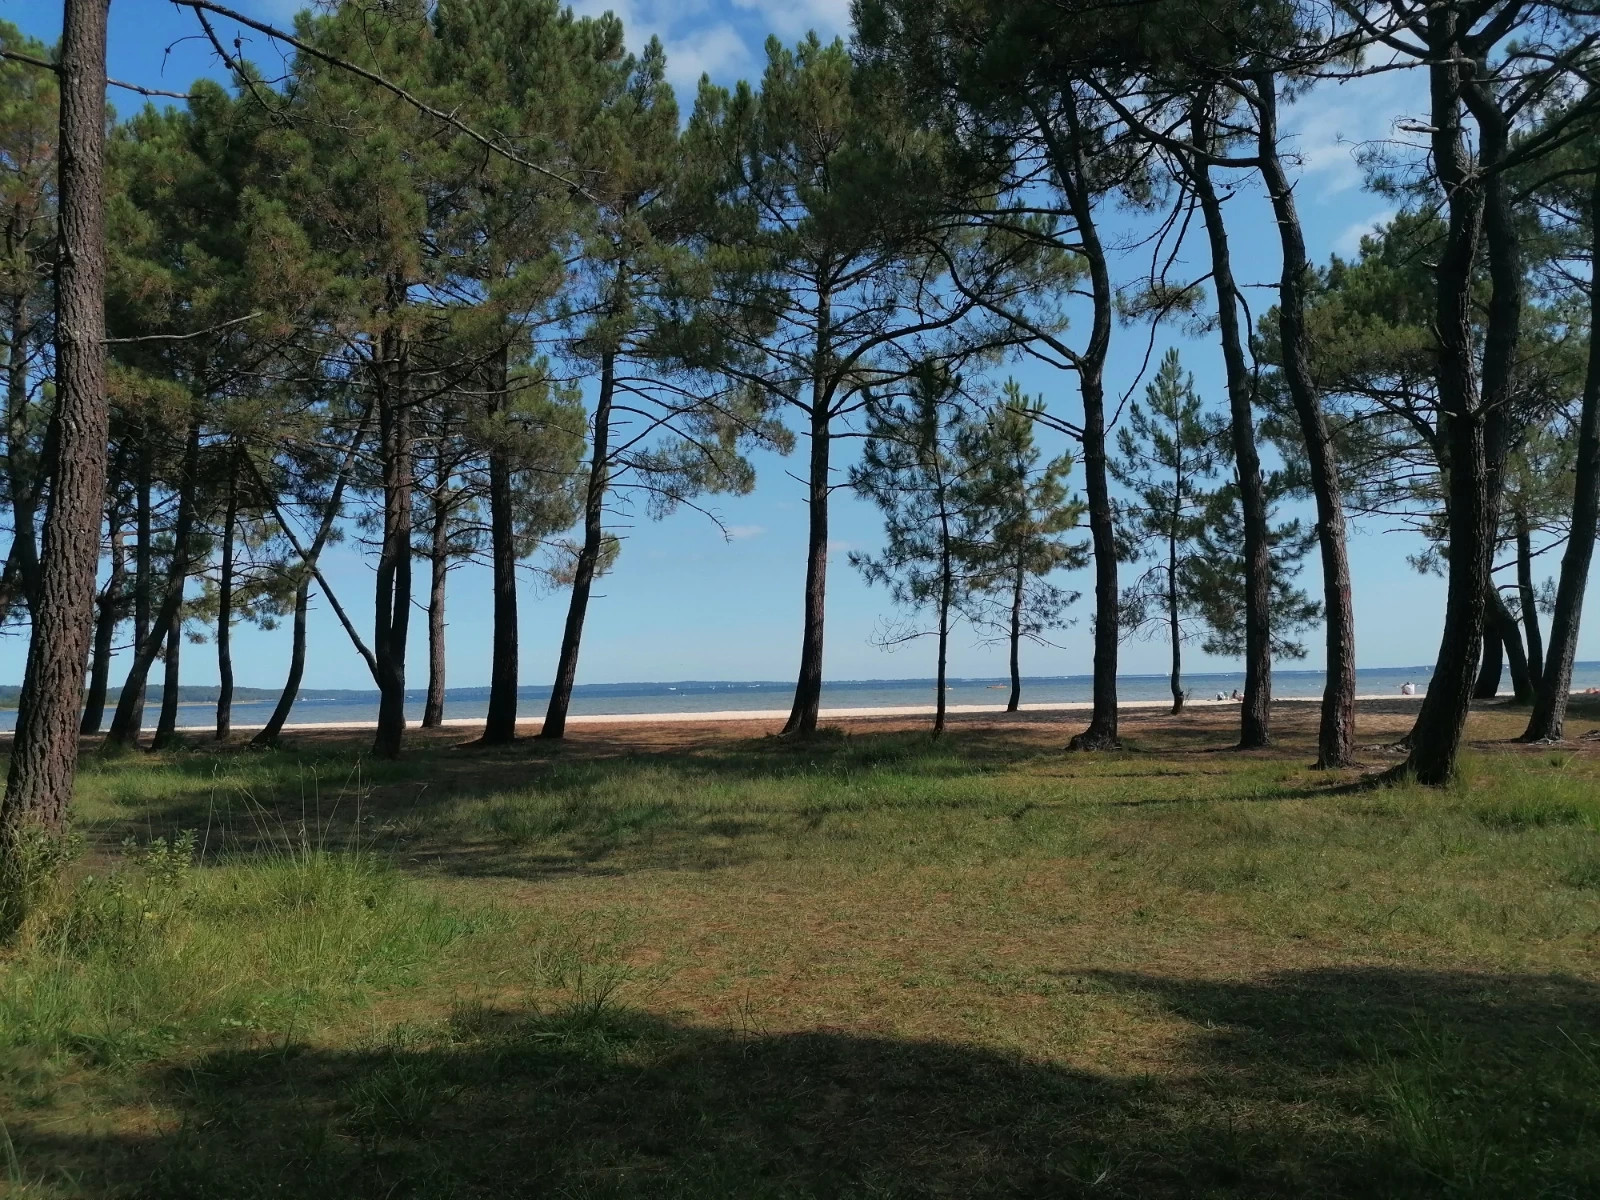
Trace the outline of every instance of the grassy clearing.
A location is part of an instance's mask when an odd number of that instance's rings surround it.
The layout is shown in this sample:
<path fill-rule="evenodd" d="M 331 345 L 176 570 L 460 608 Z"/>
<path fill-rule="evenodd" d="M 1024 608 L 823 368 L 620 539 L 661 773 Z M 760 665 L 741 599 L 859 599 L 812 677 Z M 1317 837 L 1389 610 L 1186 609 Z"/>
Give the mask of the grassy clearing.
<path fill-rule="evenodd" d="M 466 753 L 440 744 L 377 768 L 335 737 L 276 754 L 199 750 L 90 764 L 77 806 L 88 852 L 0 967 L 0 1193 L 28 1196 L 1428 1196 L 1581 1197 L 1600 1189 L 1600 752 L 1479 745 L 1463 784 L 1445 793 L 1349 790 L 1307 768 L 1310 714 L 1289 712 L 1279 752 L 1227 753 L 1222 713 L 1134 720 L 1125 754 L 1064 757 L 1055 726 L 966 722 L 942 743 L 880 721 L 800 747 L 733 728 L 592 731 L 569 746 Z M 1515 718 L 1487 712 L 1472 731 L 1487 744 Z M 1404 719 L 1377 713 L 1364 726 L 1375 739 Z"/>

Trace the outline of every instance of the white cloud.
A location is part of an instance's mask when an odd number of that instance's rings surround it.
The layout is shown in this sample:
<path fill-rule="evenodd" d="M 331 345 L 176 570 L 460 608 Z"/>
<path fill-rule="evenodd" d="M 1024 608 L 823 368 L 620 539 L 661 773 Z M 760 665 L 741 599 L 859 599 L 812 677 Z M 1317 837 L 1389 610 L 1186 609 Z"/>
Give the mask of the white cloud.
<path fill-rule="evenodd" d="M 731 525 L 726 527 L 727 538 L 732 541 L 747 540 L 758 536 L 765 532 L 765 526 L 750 524 L 752 525 Z"/>
<path fill-rule="evenodd" d="M 1333 251 L 1345 258 L 1352 258 L 1359 253 L 1361 238 L 1374 232 L 1377 227 L 1388 223 L 1396 214 L 1396 208 L 1386 208 L 1367 218 L 1349 225 L 1333 240 Z"/>
<path fill-rule="evenodd" d="M 850 25 L 850 0 L 733 0 L 734 6 L 757 15 L 769 31 L 788 41 L 796 40 L 813 30 L 826 42 L 836 36 L 848 36 Z"/>
<path fill-rule="evenodd" d="M 577 15 L 595 17 L 611 11 L 622 21 L 628 48 L 637 54 L 653 36 L 660 38 L 667 56 L 667 75 L 685 106 L 692 102 L 694 90 L 702 74 L 709 74 L 720 82 L 731 83 L 734 76 L 750 71 L 753 61 L 750 45 L 727 20 L 706 23 L 711 7 L 708 0 L 575 0 L 572 6 Z"/>

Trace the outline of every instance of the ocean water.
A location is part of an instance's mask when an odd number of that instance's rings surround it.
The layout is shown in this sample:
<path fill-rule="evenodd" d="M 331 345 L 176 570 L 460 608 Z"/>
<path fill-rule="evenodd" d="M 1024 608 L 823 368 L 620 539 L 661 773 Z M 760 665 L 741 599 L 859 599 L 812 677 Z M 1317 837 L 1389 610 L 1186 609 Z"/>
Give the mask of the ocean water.
<path fill-rule="evenodd" d="M 792 681 L 682 681 L 670 683 L 580 684 L 574 691 L 572 715 L 644 715 L 726 711 L 787 710 L 792 697 Z M 840 681 L 823 685 L 822 707 L 828 708 L 885 708 L 933 704 L 932 679 Z M 318 699 L 311 689 L 294 707 L 290 721 L 304 723 L 371 724 L 377 719 L 377 692 Z M 1024 678 L 1022 703 L 1087 703 L 1092 699 L 1091 676 Z M 1400 696 L 1401 686 L 1409 680 L 1425 691 L 1432 667 L 1358 669 L 1357 690 L 1361 695 Z M 948 704 L 1004 707 L 1009 691 L 1008 679 L 949 679 Z M 1322 671 L 1274 670 L 1274 695 L 1279 698 L 1319 698 L 1325 684 Z M 1243 688 L 1243 672 L 1191 674 L 1183 680 L 1193 699 L 1202 700 Z M 1124 701 L 1163 700 L 1170 696 L 1166 675 L 1120 676 L 1118 697 Z M 449 689 L 445 713 L 446 719 L 478 719 L 486 715 L 488 688 Z M 236 702 L 232 717 L 235 728 L 265 724 L 275 704 L 270 701 Z M 549 686 L 529 686 L 519 690 L 519 715 L 525 718 L 543 717 L 550 692 Z M 185 728 L 208 728 L 214 723 L 214 702 L 182 703 L 178 723 Z M 1574 691 L 1600 686 L 1600 662 L 1577 663 L 1573 679 Z M 408 691 L 407 713 L 412 722 L 420 719 L 425 691 Z M 15 711 L 0 711 L 0 731 L 14 728 Z M 154 722 L 158 705 L 146 704 L 146 722 Z"/>

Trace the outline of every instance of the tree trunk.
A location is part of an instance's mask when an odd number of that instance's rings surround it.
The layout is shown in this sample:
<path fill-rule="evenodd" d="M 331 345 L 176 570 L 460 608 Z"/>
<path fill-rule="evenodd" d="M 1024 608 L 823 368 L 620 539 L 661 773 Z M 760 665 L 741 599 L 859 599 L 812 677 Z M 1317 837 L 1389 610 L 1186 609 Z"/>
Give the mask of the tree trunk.
<path fill-rule="evenodd" d="M 577 670 L 581 639 L 594 578 L 604 547 L 603 515 L 605 498 L 609 480 L 609 434 L 615 383 L 615 354 L 608 350 L 602 354 L 600 384 L 594 421 L 590 476 L 585 500 L 584 541 L 578 553 L 556 675 L 545 718 L 539 736 L 546 739 L 559 739 L 563 737 Z"/>
<path fill-rule="evenodd" d="M 807 566 L 804 601 L 804 623 L 800 665 L 792 711 L 782 732 L 786 735 L 810 736 L 817 730 L 823 674 L 824 618 L 828 548 L 828 512 L 831 433 L 828 400 L 814 391 L 811 413 Z"/>
<path fill-rule="evenodd" d="M 505 445 L 493 441 L 488 450 L 488 501 L 490 510 L 493 593 L 493 634 L 490 695 L 482 743 L 489 745 L 509 744 L 516 739 L 519 670 L 517 568 L 511 465 Z M 508 348 L 500 354 L 498 390 L 502 405 L 509 402 Z"/>
<path fill-rule="evenodd" d="M 13 549 L 21 592 L 31 613 L 37 609 L 40 583 L 37 535 L 37 505 L 45 464 L 39 461 L 29 445 L 29 415 L 26 343 L 28 324 L 27 295 L 13 296 L 7 371 L 6 404 L 7 446 L 5 466 L 13 510 Z"/>
<path fill-rule="evenodd" d="M 1526 655 L 1518 622 L 1505 603 L 1498 589 L 1493 589 L 1486 598 L 1486 622 L 1496 629 L 1504 648 L 1511 677 L 1514 700 L 1518 703 L 1531 703 L 1534 691 L 1529 661 Z"/>
<path fill-rule="evenodd" d="M 171 748 L 179 744 L 177 721 L 180 698 L 180 662 L 182 639 L 182 613 L 180 605 L 173 613 L 167 629 L 165 644 L 163 690 L 157 726 L 151 748 L 157 751 Z"/>
<path fill-rule="evenodd" d="M 1472 699 L 1493 699 L 1498 695 L 1504 667 L 1505 649 L 1498 624 L 1492 623 L 1483 631 L 1479 668 L 1475 680 L 1472 695 Z"/>
<path fill-rule="evenodd" d="M 1591 333 L 1577 439 L 1571 531 L 1563 556 L 1550 628 L 1550 641 L 1531 718 L 1522 738 L 1526 741 L 1559 740 L 1563 735 L 1585 591 L 1597 535 L 1600 536 L 1600 339 L 1591 332 L 1600 328 L 1600 280 L 1592 276 L 1590 288 Z M 1600 171 L 1596 171 L 1590 201 L 1591 263 L 1600 263 Z"/>
<path fill-rule="evenodd" d="M 1449 550 L 1447 605 L 1438 659 L 1412 735 L 1410 755 L 1398 773 L 1437 787 L 1453 779 L 1469 708 L 1484 620 L 1498 519 L 1499 471 L 1504 451 L 1503 427 L 1520 331 L 1522 300 L 1519 254 L 1501 172 L 1489 172 L 1506 154 L 1506 131 L 1480 103 L 1473 106 L 1479 125 L 1477 159 L 1468 158 L 1461 115 L 1462 100 L 1474 103 L 1473 87 L 1463 87 L 1463 74 L 1470 57 L 1459 46 L 1458 11 L 1447 6 L 1428 12 L 1433 159 L 1447 201 L 1448 228 L 1435 271 L 1435 332 L 1439 343 L 1438 400 L 1448 453 L 1447 523 Z M 1482 393 L 1474 369 L 1478 354 L 1473 289 L 1481 233 L 1486 233 L 1491 289 L 1482 344 Z"/>
<path fill-rule="evenodd" d="M 158 618 L 146 637 L 135 648 L 135 655 L 103 746 L 107 750 L 137 745 L 148 673 L 167 638 L 174 621 L 180 618 L 186 579 L 190 569 L 200 440 L 199 418 L 192 416 L 187 436 L 173 537 L 172 559 L 169 566 L 166 591 Z M 163 696 L 163 710 L 170 698 Z"/>
<path fill-rule="evenodd" d="M 1320 718 L 1317 767 L 1324 769 L 1347 767 L 1355 763 L 1356 668 L 1354 619 L 1346 527 L 1338 458 L 1310 367 L 1309 340 L 1304 318 L 1307 282 L 1312 277 L 1293 192 L 1279 159 L 1275 78 L 1267 72 L 1258 77 L 1260 162 L 1277 220 L 1282 251 L 1279 306 L 1279 333 L 1283 371 L 1306 447 L 1310 480 L 1317 510 L 1317 528 L 1322 572 L 1325 627 L 1326 679 Z"/>
<path fill-rule="evenodd" d="M 376 662 L 380 702 L 373 752 L 382 758 L 397 758 L 401 753 L 406 725 L 404 708 L 407 640 L 411 603 L 412 515 L 411 414 L 406 382 L 405 345 L 397 326 L 398 310 L 404 299 L 403 289 L 391 280 L 390 321 L 380 341 L 381 366 L 377 383 L 384 500 L 383 535 L 376 575 L 373 651 Z"/>
<path fill-rule="evenodd" d="M 1181 680 L 1181 648 L 1182 636 L 1177 575 L 1177 539 L 1173 535 L 1169 540 L 1168 586 L 1167 599 L 1171 657 L 1170 676 L 1170 689 L 1173 700 L 1172 715 L 1181 713 L 1184 703 L 1184 695 Z"/>
<path fill-rule="evenodd" d="M 428 613 L 429 679 L 422 720 L 422 728 L 439 728 L 443 725 L 446 679 L 446 588 L 449 566 L 448 503 L 441 495 L 435 502 L 430 550 L 430 593 Z"/>
<path fill-rule="evenodd" d="M 1011 689 L 1006 711 L 1015 712 L 1019 710 L 1021 694 L 1020 650 L 1026 569 L 1025 564 L 1019 559 L 1014 580 L 1010 620 L 1009 643 L 1009 658 Z"/>
<path fill-rule="evenodd" d="M 34 823 L 53 833 L 64 828 L 77 768 L 79 710 L 93 617 L 94 586 L 100 550 L 109 419 L 105 390 L 104 311 L 105 258 L 104 219 L 105 54 L 108 0 L 64 0 L 62 36 L 58 51 L 59 117 L 56 409 L 53 419 L 58 427 L 53 477 L 43 529 L 39 602 L 33 621 L 4 801 L 0 801 L 0 844 L 12 841 L 23 826 Z"/>
<path fill-rule="evenodd" d="M 89 683 L 79 730 L 81 736 L 98 734 L 103 721 L 116 628 L 121 616 L 126 575 L 125 537 L 119 514 L 113 509 L 111 516 L 110 547 L 110 571 L 107 582 L 97 601 L 98 610 L 92 648 Z"/>
<path fill-rule="evenodd" d="M 1109 350 L 1116 302 L 1106 254 L 1098 233 L 1089 165 L 1075 103 L 1069 91 L 1064 97 L 1062 116 L 1067 125 L 1069 140 L 1063 143 L 1047 113 L 1033 112 L 1079 235 L 1080 253 L 1088 269 L 1092 296 L 1092 317 L 1089 339 L 1076 364 L 1084 415 L 1081 438 L 1095 575 L 1093 705 L 1089 726 L 1069 740 L 1068 750 L 1119 749 L 1116 675 L 1119 649 L 1119 594 L 1114 519 L 1108 481 L 1103 374 Z"/>
<path fill-rule="evenodd" d="M 234 676 L 231 652 L 231 631 L 233 604 L 235 536 L 238 502 L 237 464 L 229 477 L 227 506 L 225 510 L 218 595 L 217 648 L 220 687 L 216 706 L 215 739 L 224 742 L 231 731 L 231 711 L 234 687 Z"/>
<path fill-rule="evenodd" d="M 154 570 L 154 542 L 152 489 L 153 453 L 149 424 L 147 420 L 141 422 L 138 475 L 135 505 L 135 568 L 133 606 L 133 646 L 136 650 L 150 637 L 153 618 Z M 142 725 L 145 702 L 145 680 L 139 679 L 135 696 L 130 702 L 132 727 L 136 732 Z"/>
<path fill-rule="evenodd" d="M 1190 162 L 1190 178 L 1201 206 L 1208 235 L 1230 409 L 1231 437 L 1243 519 L 1245 587 L 1245 681 L 1239 749 L 1261 748 L 1270 744 L 1271 662 L 1271 566 L 1266 497 L 1255 438 L 1255 420 L 1252 409 L 1254 386 L 1239 320 L 1239 294 L 1231 269 L 1231 255 L 1223 214 L 1206 163 L 1197 155 Z M 1192 116 L 1192 134 L 1196 147 L 1209 145 L 1209 123 L 1197 105 Z"/>
<path fill-rule="evenodd" d="M 1519 603 L 1522 626 L 1526 639 L 1527 671 L 1531 687 L 1536 690 L 1540 685 L 1544 659 L 1544 654 L 1533 578 L 1531 532 L 1526 512 L 1520 505 L 1515 513 L 1516 527 L 1516 553 Z"/>
<path fill-rule="evenodd" d="M 293 619 L 291 659 L 285 684 L 273 712 L 264 727 L 253 736 L 250 745 L 261 747 L 275 747 L 297 697 L 303 673 L 306 651 L 308 605 L 311 580 L 308 576 L 302 579 L 296 591 Z"/>
<path fill-rule="evenodd" d="M 954 594 L 950 523 L 945 488 L 940 484 L 937 497 L 940 509 L 940 589 L 938 605 L 936 696 L 933 736 L 938 737 L 945 732 L 947 706 L 946 687 L 950 614 Z M 934 455 L 941 453 L 935 443 Z"/>

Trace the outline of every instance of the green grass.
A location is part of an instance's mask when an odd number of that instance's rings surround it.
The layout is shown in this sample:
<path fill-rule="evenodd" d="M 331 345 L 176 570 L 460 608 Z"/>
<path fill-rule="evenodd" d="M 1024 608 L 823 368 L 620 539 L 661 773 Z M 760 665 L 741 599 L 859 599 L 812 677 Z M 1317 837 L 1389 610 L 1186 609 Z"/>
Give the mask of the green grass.
<path fill-rule="evenodd" d="M 1600 1193 L 1600 754 L 1478 749 L 1456 788 L 1364 790 L 1310 771 L 1303 722 L 1272 755 L 1233 755 L 1215 724 L 1136 720 L 1124 754 L 1066 757 L 1050 726 L 964 727 L 937 744 L 916 732 L 857 732 L 808 743 L 624 734 L 486 753 L 427 746 L 399 764 L 372 764 L 334 738 L 278 753 L 200 750 L 87 762 L 76 812 L 87 850 L 0 960 L 0 1195 L 199 1197 L 1421 1196 L 1578 1197 Z"/>

